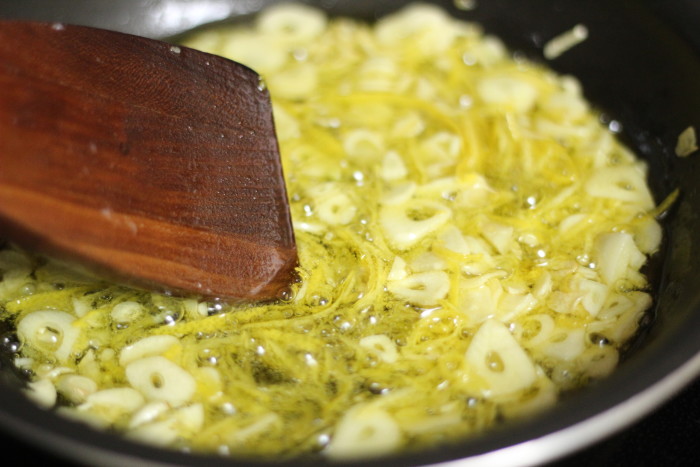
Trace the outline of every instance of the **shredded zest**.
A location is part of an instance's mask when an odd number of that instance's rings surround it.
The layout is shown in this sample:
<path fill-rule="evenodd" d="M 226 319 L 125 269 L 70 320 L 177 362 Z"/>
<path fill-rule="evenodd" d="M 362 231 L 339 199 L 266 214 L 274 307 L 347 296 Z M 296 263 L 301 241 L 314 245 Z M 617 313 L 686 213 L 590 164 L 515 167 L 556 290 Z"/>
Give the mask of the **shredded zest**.
<path fill-rule="evenodd" d="M 334 459 L 379 455 L 459 440 L 483 432 L 501 421 L 552 407 L 561 393 L 608 375 L 651 302 L 642 266 L 659 247 L 661 234 L 643 163 L 618 142 L 583 98 L 578 81 L 512 57 L 498 40 L 430 5 L 412 5 L 371 25 L 344 18 L 329 20 L 318 9 L 287 3 L 265 11 L 250 23 L 220 26 L 195 33 L 184 44 L 242 61 L 261 73 L 271 94 L 300 258 L 299 281 L 287 301 L 240 306 L 165 296 L 96 281 L 12 246 L 0 251 L 0 317 L 15 323 L 21 347 L 15 361 L 34 380 L 32 395 L 65 415 L 144 443 L 225 455 L 285 458 L 316 452 Z"/>

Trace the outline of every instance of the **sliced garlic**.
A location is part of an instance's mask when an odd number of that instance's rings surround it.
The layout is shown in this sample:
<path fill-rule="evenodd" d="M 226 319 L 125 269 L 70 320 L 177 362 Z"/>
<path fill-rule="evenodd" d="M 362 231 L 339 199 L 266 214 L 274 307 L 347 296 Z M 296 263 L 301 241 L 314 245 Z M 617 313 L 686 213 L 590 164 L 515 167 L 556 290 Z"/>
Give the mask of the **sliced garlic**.
<path fill-rule="evenodd" d="M 634 236 L 635 241 L 640 251 L 646 254 L 653 254 L 659 249 L 663 235 L 662 229 L 659 223 L 651 216 L 648 216 L 643 218 L 638 222 Z"/>
<path fill-rule="evenodd" d="M 445 247 L 449 250 L 459 254 L 466 255 L 470 253 L 469 248 L 462 232 L 454 225 L 448 225 L 439 236 L 439 239 Z"/>
<path fill-rule="evenodd" d="M 283 49 L 276 47 L 273 41 L 269 38 L 265 38 L 261 39 L 254 34 L 245 31 L 243 32 L 234 33 L 232 39 L 223 42 L 218 54 L 235 61 L 245 64 L 263 75 L 268 75 L 280 70 L 287 60 L 287 55 Z"/>
<path fill-rule="evenodd" d="M 596 281 L 587 279 L 582 279 L 576 282 L 576 289 L 583 294 L 581 302 L 584 309 L 593 317 L 597 316 L 605 303 L 609 292 L 609 287 L 606 285 Z"/>
<path fill-rule="evenodd" d="M 128 437 L 135 440 L 161 446 L 166 446 L 170 444 L 179 437 L 184 437 L 200 430 L 203 425 L 204 419 L 204 412 L 202 404 L 194 404 L 176 409 L 169 413 L 165 419 L 135 426 L 127 434 Z"/>
<path fill-rule="evenodd" d="M 458 30 L 444 10 L 436 6 L 422 3 L 418 3 L 409 6 L 392 15 L 380 19 L 375 28 L 375 34 L 379 42 L 388 45 L 401 45 L 407 40 L 414 40 L 416 49 L 420 54 L 433 54 L 446 49 L 452 44 Z"/>
<path fill-rule="evenodd" d="M 70 314 L 62 311 L 46 310 L 32 312 L 21 319 L 17 327 L 17 332 L 20 339 L 41 351 L 54 355 L 60 362 L 65 363 L 71 354 L 75 342 L 80 334 L 80 330 L 72 325 L 76 318 Z"/>
<path fill-rule="evenodd" d="M 171 361 L 161 356 L 152 356 L 135 360 L 126 366 L 126 376 L 131 386 L 138 390 L 149 400 L 158 400 L 167 402 L 172 406 L 178 406 L 190 400 L 196 389 L 196 383 L 193 377 L 185 370 Z"/>
<path fill-rule="evenodd" d="M 581 355 L 585 348 L 585 333 L 584 329 L 555 329 L 551 334 L 549 340 L 546 345 L 540 346 L 540 350 L 546 355 L 555 358 L 567 361 L 571 361 Z"/>
<path fill-rule="evenodd" d="M 487 221 L 482 224 L 482 236 L 501 254 L 505 254 L 510 251 L 513 243 L 513 239 L 514 231 L 513 227 L 496 222 Z"/>
<path fill-rule="evenodd" d="M 123 348 L 119 357 L 119 364 L 125 366 L 134 361 L 148 356 L 161 355 L 173 346 L 181 346 L 180 342 L 176 337 L 168 335 L 156 335 L 143 338 L 136 342 Z"/>
<path fill-rule="evenodd" d="M 53 383 L 47 379 L 41 379 L 27 383 L 27 389 L 24 391 L 25 395 L 39 406 L 47 409 L 53 407 L 56 403 L 57 397 L 57 393 Z"/>
<path fill-rule="evenodd" d="M 424 252 L 414 258 L 410 263 L 410 269 L 414 272 L 423 272 L 443 270 L 447 269 L 447 264 L 445 260 L 436 254 L 429 252 Z"/>
<path fill-rule="evenodd" d="M 359 341 L 359 346 L 376 355 L 381 360 L 387 363 L 395 363 L 398 359 L 398 351 L 395 343 L 385 334 L 366 336 Z"/>
<path fill-rule="evenodd" d="M 385 146 L 384 139 L 381 133 L 374 131 L 363 129 L 348 131 L 342 138 L 343 147 L 347 155 L 353 158 L 364 160 L 376 159 L 381 157 L 385 152 Z"/>
<path fill-rule="evenodd" d="M 589 377 L 597 379 L 607 377 L 617 366 L 619 359 L 619 352 L 611 345 L 589 347 L 580 355 L 579 360 L 585 374 Z"/>
<path fill-rule="evenodd" d="M 689 126 L 679 135 L 675 149 L 676 155 L 680 157 L 684 157 L 688 156 L 694 152 L 698 150 L 698 146 L 696 132 L 694 126 Z"/>
<path fill-rule="evenodd" d="M 278 97 L 290 100 L 301 100 L 310 97 L 315 92 L 318 82 L 318 71 L 316 67 L 307 63 L 298 63 L 281 71 L 277 71 L 269 75 L 266 79 L 270 90 Z"/>
<path fill-rule="evenodd" d="M 436 231 L 446 223 L 452 215 L 450 209 L 438 202 L 426 200 L 415 200 L 399 206 L 381 206 L 379 215 L 381 227 L 391 245 L 400 250 L 405 250 L 409 249 L 428 235 Z"/>
<path fill-rule="evenodd" d="M 435 134 L 421 141 L 418 149 L 425 155 L 425 159 L 430 160 L 455 161 L 461 150 L 462 144 L 461 139 L 455 134 L 442 131 Z"/>
<path fill-rule="evenodd" d="M 390 281 L 395 281 L 404 279 L 408 276 L 407 266 L 406 262 L 400 256 L 396 256 L 386 279 Z"/>
<path fill-rule="evenodd" d="M 385 410 L 367 405 L 365 406 L 357 406 L 349 410 L 343 417 L 337 425 L 334 433 L 329 444 L 323 452 L 328 458 L 342 460 L 374 457 L 393 452 L 401 446 L 402 434 L 396 421 Z"/>
<path fill-rule="evenodd" d="M 387 289 L 396 296 L 412 304 L 425 307 L 430 306 L 437 305 L 439 301 L 446 297 L 450 287 L 449 277 L 447 273 L 443 271 L 432 271 L 412 274 L 401 280 L 387 282 Z"/>
<path fill-rule="evenodd" d="M 425 130 L 426 124 L 417 112 L 411 112 L 400 118 L 395 122 L 392 131 L 392 136 L 399 138 L 413 138 L 419 135 Z"/>
<path fill-rule="evenodd" d="M 67 374 L 60 377 L 56 383 L 56 389 L 62 396 L 71 402 L 77 404 L 83 403 L 87 398 L 90 395 L 98 391 L 98 385 L 94 380 L 86 376 L 75 374 Z"/>
<path fill-rule="evenodd" d="M 521 315 L 531 310 L 537 303 L 537 299 L 530 293 L 504 293 L 500 298 L 498 303 L 497 314 L 500 320 L 504 322 L 509 322 L 515 319 Z"/>
<path fill-rule="evenodd" d="M 73 314 L 79 318 L 85 316 L 91 308 L 90 304 L 83 300 L 74 297 L 71 301 L 73 308 Z"/>
<path fill-rule="evenodd" d="M 652 196 L 646 183 L 646 166 L 640 162 L 634 165 L 615 166 L 597 169 L 586 183 L 585 188 L 588 194 L 592 196 L 613 199 L 638 205 L 639 209 L 646 210 L 653 208 L 654 204 Z"/>
<path fill-rule="evenodd" d="M 356 214 L 357 208 L 346 194 L 337 191 L 329 193 L 316 200 L 316 213 L 321 220 L 330 225 L 345 225 L 352 221 Z"/>
<path fill-rule="evenodd" d="M 522 325 L 519 329 L 519 334 L 524 344 L 527 348 L 535 347 L 549 340 L 550 337 L 555 328 L 555 320 L 549 315 L 541 313 L 529 316 L 524 320 Z"/>
<path fill-rule="evenodd" d="M 132 428 L 152 422 L 168 411 L 170 407 L 166 402 L 160 401 L 154 401 L 145 404 L 133 414 L 129 422 L 129 428 Z"/>
<path fill-rule="evenodd" d="M 387 152 L 384 157 L 380 169 L 380 176 L 387 181 L 392 181 L 399 180 L 406 177 L 408 173 L 405 163 L 398 152 L 392 150 Z"/>
<path fill-rule="evenodd" d="M 259 31 L 283 44 L 292 44 L 296 45 L 307 43 L 317 37 L 325 30 L 327 22 L 325 14 L 319 9 L 296 3 L 282 3 L 266 8 L 258 18 L 256 24 Z"/>
<path fill-rule="evenodd" d="M 488 384 L 488 388 L 484 390 L 484 397 L 494 397 L 516 392 L 531 386 L 536 381 L 536 373 L 535 368 L 528 355 L 522 348 L 501 321 L 490 319 L 482 323 L 472 340 L 465 355 L 466 362 L 472 370 Z"/>
<path fill-rule="evenodd" d="M 486 103 L 504 107 L 513 112 L 524 113 L 532 108 L 537 98 L 538 94 L 537 90 L 529 82 L 511 76 L 500 75 L 496 76 L 491 76 L 481 79 L 477 85 L 478 96 Z"/>
<path fill-rule="evenodd" d="M 273 102 L 273 111 L 276 134 L 280 142 L 297 138 L 301 135 L 299 124 L 295 117 L 292 116 L 283 106 L 278 103 Z"/>
<path fill-rule="evenodd" d="M 465 285 L 470 279 L 464 279 L 460 281 L 458 306 L 460 311 L 466 316 L 468 324 L 472 326 L 478 325 L 482 322 L 494 316 L 496 309 L 496 305 L 502 293 L 502 288 L 498 280 L 484 282 L 480 285 L 472 286 Z"/>
<path fill-rule="evenodd" d="M 409 202 L 415 193 L 417 186 L 415 182 L 404 182 L 406 183 L 393 184 L 389 190 L 382 195 L 380 202 L 383 205 L 389 206 L 398 205 Z"/>
<path fill-rule="evenodd" d="M 90 394 L 85 398 L 85 402 L 78 406 L 79 410 L 87 411 L 91 411 L 95 410 L 106 413 L 109 418 L 116 417 L 123 413 L 131 413 L 140 408 L 145 403 L 143 395 L 133 388 L 123 387 L 115 388 L 104 389 Z"/>
<path fill-rule="evenodd" d="M 551 293 L 553 285 L 552 274 L 548 271 L 543 271 L 537 279 L 534 284 L 532 290 L 533 295 L 539 300 L 543 300 Z"/>
<path fill-rule="evenodd" d="M 127 324 L 139 318 L 144 312 L 143 306 L 137 302 L 131 301 L 126 301 L 115 305 L 110 313 L 111 318 L 116 322 L 120 324 Z"/>
<path fill-rule="evenodd" d="M 596 239 L 593 254 L 594 260 L 600 275 L 606 284 L 611 285 L 615 284 L 618 280 L 624 277 L 627 271 L 630 266 L 639 267 L 646 261 L 646 257 L 639 251 L 633 239 L 632 235 L 624 232 L 614 232 L 600 235 Z"/>

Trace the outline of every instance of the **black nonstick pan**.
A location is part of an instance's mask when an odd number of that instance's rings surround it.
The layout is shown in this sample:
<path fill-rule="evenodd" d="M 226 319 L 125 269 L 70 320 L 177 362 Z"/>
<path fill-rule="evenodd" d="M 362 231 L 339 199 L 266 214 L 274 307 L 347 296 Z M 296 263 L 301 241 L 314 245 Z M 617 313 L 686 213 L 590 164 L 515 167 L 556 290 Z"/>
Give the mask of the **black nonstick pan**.
<path fill-rule="evenodd" d="M 457 16 L 482 23 L 487 30 L 500 36 L 512 49 L 542 63 L 542 47 L 547 40 L 581 23 L 588 27 L 589 39 L 547 64 L 559 72 L 573 74 L 582 82 L 587 98 L 603 111 L 606 121 L 621 125 L 621 138 L 649 163 L 650 184 L 658 202 L 677 188 L 682 193 L 664 220 L 666 242 L 648 270 L 653 280 L 655 302 L 644 327 L 611 377 L 566 397 L 551 410 L 534 417 L 493 430 L 480 437 L 418 453 L 366 462 L 362 465 L 421 465 L 442 463 L 470 466 L 493 465 L 540 465 L 558 460 L 614 436 L 669 402 L 700 375 L 700 204 L 700 152 L 681 159 L 674 152 L 678 135 L 691 124 L 700 131 L 700 5 L 692 0 L 602 0 L 598 1 L 554 0 L 476 0 L 472 9 L 457 8 L 452 1 L 436 1 Z M 0 362 L 0 429 L 5 440 L 16 440 L 48 456 L 85 465 L 251 465 L 250 461 L 225 460 L 166 451 L 128 442 L 108 433 L 97 432 L 37 408 L 17 391 L 21 384 L 6 359 Z M 159 38 L 174 37 L 202 24 L 248 15 L 273 2 L 262 0 L 145 0 L 117 2 L 108 0 L 25 0 L 21 2 L 0 2 L 0 17 L 57 21 L 95 26 Z M 333 15 L 349 15 L 371 20 L 408 2 L 361 0 L 320 0 L 312 3 L 327 9 Z M 323 465 L 320 459 L 302 459 L 294 464 Z"/>

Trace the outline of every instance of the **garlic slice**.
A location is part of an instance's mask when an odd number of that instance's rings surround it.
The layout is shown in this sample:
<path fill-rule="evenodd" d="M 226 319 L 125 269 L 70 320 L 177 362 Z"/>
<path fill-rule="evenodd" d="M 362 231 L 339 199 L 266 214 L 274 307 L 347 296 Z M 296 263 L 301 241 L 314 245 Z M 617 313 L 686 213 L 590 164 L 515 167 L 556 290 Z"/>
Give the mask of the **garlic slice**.
<path fill-rule="evenodd" d="M 594 257 L 597 268 L 601 277 L 606 284 L 612 285 L 625 276 L 628 267 L 632 266 L 638 268 L 646 261 L 646 257 L 637 248 L 632 235 L 624 232 L 613 232 L 600 235 L 596 239 L 594 249 Z"/>
<path fill-rule="evenodd" d="M 335 432 L 327 448 L 322 452 L 332 459 L 353 459 L 373 457 L 389 453 L 399 448 L 402 435 L 398 424 L 386 411 L 369 405 L 353 407 L 345 414 L 336 427 Z"/>
<path fill-rule="evenodd" d="M 176 337 L 168 335 L 155 335 L 143 338 L 136 342 L 123 348 L 120 353 L 119 360 L 120 365 L 125 366 L 134 361 L 147 356 L 161 355 L 173 346 L 181 346 L 180 342 Z"/>
<path fill-rule="evenodd" d="M 477 86 L 478 96 L 486 103 L 504 107 L 513 112 L 523 113 L 532 108 L 538 96 L 537 90 L 529 82 L 510 76 L 499 75 L 495 76 L 490 76 L 480 80 Z"/>
<path fill-rule="evenodd" d="M 638 163 L 633 165 L 606 167 L 596 170 L 587 182 L 585 186 L 586 191 L 592 196 L 613 199 L 638 205 L 640 209 L 647 210 L 653 208 L 654 204 L 652 196 L 646 183 L 646 167 L 643 163 Z"/>
<path fill-rule="evenodd" d="M 473 338 L 465 354 L 466 362 L 475 373 L 486 381 L 489 389 L 484 389 L 484 397 L 493 397 L 517 392 L 532 385 L 536 379 L 536 370 L 528 355 L 511 334 L 503 323 L 494 319 L 489 319 L 482 324 Z"/>
<path fill-rule="evenodd" d="M 379 335 L 366 336 L 359 341 L 359 346 L 376 355 L 381 360 L 387 363 L 393 363 L 397 361 L 398 357 L 398 351 L 395 343 L 385 334 L 377 334 Z"/>
<path fill-rule="evenodd" d="M 56 383 L 56 389 L 62 396 L 73 403 L 79 404 L 84 402 L 88 396 L 98 391 L 98 385 L 94 380 L 86 376 L 75 374 L 67 374 L 61 376 Z"/>
<path fill-rule="evenodd" d="M 325 14 L 319 9 L 296 3 L 283 3 L 266 8 L 256 21 L 257 30 L 282 43 L 302 44 L 310 42 L 317 37 L 325 30 L 327 22 Z"/>
<path fill-rule="evenodd" d="M 381 227 L 391 245 L 400 250 L 407 250 L 419 242 L 425 237 L 436 231 L 446 223 L 452 215 L 450 209 L 438 202 L 426 200 L 414 200 L 399 206 L 381 206 L 379 215 Z"/>
<path fill-rule="evenodd" d="M 142 305 L 137 302 L 131 301 L 126 301 L 115 305 L 110 313 L 111 318 L 116 322 L 120 324 L 125 324 L 135 320 L 143 314 L 144 310 Z"/>
<path fill-rule="evenodd" d="M 100 390 L 91 394 L 86 397 L 85 402 L 77 407 L 80 411 L 101 412 L 108 418 L 114 419 L 125 413 L 131 413 L 140 408 L 144 403 L 143 395 L 133 388 L 123 387 Z"/>
<path fill-rule="evenodd" d="M 329 193 L 322 198 L 319 198 L 316 203 L 316 213 L 321 220 L 330 225 L 345 225 L 352 221 L 356 214 L 357 209 L 347 195 L 338 191 Z"/>
<path fill-rule="evenodd" d="M 450 287 L 449 277 L 447 273 L 443 271 L 431 271 L 412 274 L 401 280 L 391 281 L 387 284 L 387 289 L 396 296 L 412 304 L 419 306 L 430 306 L 437 305 L 439 301 L 446 297 Z"/>
<path fill-rule="evenodd" d="M 17 332 L 20 339 L 43 352 L 52 353 L 62 364 L 67 361 L 72 351 L 73 346 L 81 331 L 72 325 L 76 318 L 70 314 L 62 311 L 47 310 L 33 312 L 22 318 L 17 327 Z"/>
<path fill-rule="evenodd" d="M 131 386 L 138 390 L 149 400 L 158 400 L 167 402 L 172 406 L 178 406 L 188 401 L 195 394 L 196 383 L 193 377 L 186 371 L 176 364 L 162 356 L 152 356 L 137 360 L 127 365 L 126 370 L 126 376 Z"/>

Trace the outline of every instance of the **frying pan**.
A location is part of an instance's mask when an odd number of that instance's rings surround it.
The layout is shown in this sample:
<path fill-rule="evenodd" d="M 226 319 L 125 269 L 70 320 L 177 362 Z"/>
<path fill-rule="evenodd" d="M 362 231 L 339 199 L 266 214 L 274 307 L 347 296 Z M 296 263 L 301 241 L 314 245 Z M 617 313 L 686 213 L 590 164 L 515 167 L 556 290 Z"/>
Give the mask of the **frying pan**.
<path fill-rule="evenodd" d="M 691 0 L 607 0 L 582 2 L 574 0 L 477 0 L 475 10 L 460 10 L 450 1 L 436 1 L 458 17 L 481 22 L 487 30 L 500 36 L 512 49 L 541 62 L 543 43 L 579 23 L 587 25 L 590 38 L 547 64 L 561 73 L 574 74 L 583 84 L 586 95 L 605 115 L 604 121 L 622 124 L 621 138 L 649 163 L 651 187 L 658 202 L 677 187 L 682 194 L 664 220 L 666 242 L 649 267 L 655 301 L 638 337 L 632 342 L 616 372 L 608 378 L 567 396 L 551 410 L 525 420 L 509 423 L 477 437 L 459 443 L 363 463 L 367 465 L 417 465 L 443 463 L 450 465 L 533 465 L 549 462 L 595 443 L 634 423 L 667 401 L 700 374 L 700 193 L 696 185 L 700 177 L 700 153 L 681 159 L 673 152 L 679 133 L 692 124 L 700 131 L 700 34 L 695 31 L 700 23 L 700 7 Z M 21 383 L 5 356 L 0 362 L 0 429 L 30 445 L 74 462 L 96 465 L 251 465 L 251 459 L 228 460 L 166 451 L 126 441 L 108 433 L 97 432 L 35 407 L 18 392 Z M 109 0 L 26 0 L 0 3 L 0 17 L 58 21 L 89 25 L 154 37 L 173 37 L 206 23 L 248 16 L 274 0 L 143 0 L 124 2 Z M 399 8 L 405 1 L 321 0 L 311 3 L 322 6 L 333 15 L 342 14 L 370 20 Z M 323 465 L 323 459 L 299 459 L 294 465 Z"/>

